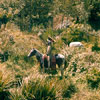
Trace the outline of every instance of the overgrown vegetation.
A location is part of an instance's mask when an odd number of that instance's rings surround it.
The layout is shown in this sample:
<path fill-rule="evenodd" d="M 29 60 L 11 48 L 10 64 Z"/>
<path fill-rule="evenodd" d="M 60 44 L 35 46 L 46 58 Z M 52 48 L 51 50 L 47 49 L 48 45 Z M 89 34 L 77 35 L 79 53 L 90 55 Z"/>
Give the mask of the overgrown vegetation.
<path fill-rule="evenodd" d="M 95 89 L 99 88 L 100 80 L 100 71 L 98 69 L 94 68 L 87 74 L 87 77 L 86 77 L 88 85 L 93 89 L 94 89 L 97 88 Z"/>
<path fill-rule="evenodd" d="M 9 76 L 8 76 L 4 78 L 4 76 L 1 70 L 0 72 L 0 99 L 3 100 L 11 100 L 11 95 L 8 89 L 12 87 L 10 87 L 11 83 L 11 80 Z"/>
<path fill-rule="evenodd" d="M 66 86 L 63 91 L 62 96 L 65 98 L 71 98 L 72 95 L 76 92 L 77 92 L 77 89 L 74 84 L 70 83 L 67 87 L 67 83 Z"/>
<path fill-rule="evenodd" d="M 31 82 L 31 80 L 28 84 L 24 85 L 22 92 L 22 93 L 25 97 L 27 100 L 41 100 L 39 99 L 46 100 L 56 100 L 56 93 L 53 86 L 52 88 L 50 85 L 51 84 L 49 84 L 46 82 L 39 82 L 41 81 Z"/>
<path fill-rule="evenodd" d="M 92 47 L 92 51 L 100 51 L 100 48 L 98 44 L 98 38 L 96 38 L 94 45 Z"/>
<path fill-rule="evenodd" d="M 100 92 L 99 88 L 100 82 L 100 39 L 99 41 L 100 35 L 100 1 L 98 0 L 16 0 L 1 0 L 0 3 L 0 100 L 67 100 L 65 99 L 72 100 L 91 100 L 100 99 Z M 64 70 L 64 76 L 62 79 L 60 76 L 60 72 L 57 66 L 56 74 L 50 72 L 44 73 L 40 72 L 40 67 L 35 57 L 29 59 L 27 56 L 31 49 L 35 48 L 44 54 L 46 54 L 46 48 L 47 44 L 46 44 L 48 36 L 51 36 L 56 41 L 53 45 L 53 54 L 62 53 L 66 58 L 67 63 Z M 84 48 L 70 48 L 69 43 L 76 41 L 82 42 Z"/>

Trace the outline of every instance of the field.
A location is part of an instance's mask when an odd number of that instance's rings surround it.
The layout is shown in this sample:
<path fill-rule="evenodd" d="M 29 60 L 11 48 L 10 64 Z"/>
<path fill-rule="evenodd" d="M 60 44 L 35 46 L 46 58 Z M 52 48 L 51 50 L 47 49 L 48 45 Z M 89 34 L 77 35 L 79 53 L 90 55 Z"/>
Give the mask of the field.
<path fill-rule="evenodd" d="M 54 0 L 56 1 L 50 0 L 1 0 L 0 3 L 0 100 L 100 100 L 100 0 L 95 0 L 92 1 L 88 0 Z M 52 50 L 53 54 L 59 53 L 64 55 L 67 62 L 64 70 L 64 74 L 62 77 L 60 70 L 57 65 L 55 70 L 48 70 L 44 72 L 41 72 L 40 65 L 35 56 L 28 58 L 29 51 L 33 48 L 35 48 L 41 52 L 41 53 L 46 54 L 47 44 L 47 39 L 49 35 L 56 41 L 53 45 L 53 49 Z M 77 41 L 83 43 L 83 47 L 69 47 L 70 42 L 74 42 Z"/>
<path fill-rule="evenodd" d="M 55 47 L 54 52 L 55 54 L 57 49 L 57 52 L 66 55 L 67 64 L 66 68 L 67 67 L 64 71 L 64 76 L 62 79 L 60 74 L 60 70 L 57 68 L 58 69 L 56 73 L 50 72 L 52 73 L 41 73 L 39 64 L 34 56 L 28 60 L 27 56 L 31 49 L 34 48 L 38 49 L 41 53 L 46 53 L 46 46 L 41 38 L 40 38 L 35 34 L 29 34 L 26 32 L 22 32 L 14 25 L 10 24 L 9 28 L 8 26 L 3 32 L 2 30 L 0 34 L 1 42 L 1 54 L 4 54 L 3 58 L 1 55 L 0 72 L 0 98 L 4 99 L 5 100 L 11 99 L 12 100 L 47 100 L 45 99 L 56 100 L 54 99 L 61 100 L 99 100 L 100 96 L 99 97 L 100 88 L 99 90 L 100 78 L 100 70 L 99 72 L 100 66 L 100 59 L 99 52 L 94 51 L 93 53 L 92 48 L 91 50 L 93 44 L 91 42 L 87 43 L 83 42 L 84 46 L 83 48 L 71 48 L 64 44 L 60 47 L 61 35 L 59 39 L 58 37 L 55 44 Z"/>

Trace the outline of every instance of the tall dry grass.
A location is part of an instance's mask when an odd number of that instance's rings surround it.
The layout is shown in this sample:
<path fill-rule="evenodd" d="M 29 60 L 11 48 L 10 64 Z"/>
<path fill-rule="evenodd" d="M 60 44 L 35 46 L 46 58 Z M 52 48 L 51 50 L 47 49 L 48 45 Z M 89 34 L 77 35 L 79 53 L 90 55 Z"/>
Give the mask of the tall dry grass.
<path fill-rule="evenodd" d="M 40 73 L 39 68 L 40 66 L 34 56 L 30 59 L 26 58 L 29 52 L 33 47 L 38 49 L 41 53 L 46 53 L 46 47 L 42 40 L 35 34 L 35 35 L 25 33 L 20 31 L 17 26 L 13 26 L 10 22 L 8 28 L 7 26 L 6 30 L 0 32 L 0 41 L 1 43 L 0 47 L 0 51 L 3 55 L 7 50 L 8 54 L 8 59 L 4 62 L 0 62 L 0 67 L 2 71 L 7 73 L 2 74 L 5 77 L 10 77 L 9 74 L 11 75 L 12 80 L 7 80 L 7 85 L 4 78 L 0 81 L 1 83 L 2 92 L 5 91 L 5 88 L 9 86 L 10 87 L 6 90 L 9 94 L 8 97 L 12 100 L 28 100 L 31 98 L 35 100 L 37 96 L 38 99 L 43 98 L 44 100 L 48 98 L 50 100 L 54 99 L 59 100 L 68 100 L 66 99 L 75 100 L 95 100 L 95 98 L 99 100 L 99 79 L 99 69 L 96 73 L 92 73 L 93 68 L 100 68 L 100 59 L 99 52 L 92 52 L 91 47 L 93 45 L 83 42 L 84 46 L 84 48 L 71 48 L 64 44 L 60 37 L 54 45 L 55 49 L 54 48 L 54 53 L 60 53 L 66 56 L 67 64 L 65 71 L 64 69 L 64 78 L 59 77 L 59 70 L 57 74 L 47 73 Z M 95 82 L 97 83 L 98 87 L 93 89 L 92 88 L 92 87 Z M 39 95 L 36 94 L 39 93 Z"/>

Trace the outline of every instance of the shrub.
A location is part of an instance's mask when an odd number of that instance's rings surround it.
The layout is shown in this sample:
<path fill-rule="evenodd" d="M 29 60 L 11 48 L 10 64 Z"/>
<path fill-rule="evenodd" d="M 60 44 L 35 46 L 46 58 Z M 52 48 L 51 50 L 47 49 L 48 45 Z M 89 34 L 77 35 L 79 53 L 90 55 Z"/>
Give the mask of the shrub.
<path fill-rule="evenodd" d="M 92 47 L 92 51 L 100 51 L 100 47 L 98 46 L 98 42 L 97 39 Z"/>
<path fill-rule="evenodd" d="M 69 71 L 76 72 L 77 70 L 77 62 L 75 61 L 74 60 L 70 66 Z"/>
<path fill-rule="evenodd" d="M 85 32 L 81 30 L 76 28 L 77 29 L 74 29 L 70 35 L 71 35 L 71 40 L 69 41 L 87 41 L 87 37 Z"/>
<path fill-rule="evenodd" d="M 71 98 L 72 95 L 76 92 L 77 92 L 77 89 L 75 85 L 71 82 L 70 84 L 66 84 L 64 88 L 63 87 L 62 96 L 65 98 Z"/>
<path fill-rule="evenodd" d="M 49 28 L 44 32 L 46 33 L 42 34 L 41 39 L 43 39 L 45 42 L 47 40 L 48 36 L 54 37 L 57 33 L 58 32 L 54 31 L 50 28 Z"/>
<path fill-rule="evenodd" d="M 100 14 L 99 16 L 100 10 L 100 1 L 99 0 L 95 0 L 95 1 L 91 6 L 93 7 L 91 7 L 89 16 L 88 20 L 89 24 L 93 27 L 91 28 L 94 28 L 96 31 L 100 29 Z"/>
<path fill-rule="evenodd" d="M 13 98 L 12 96 L 11 100 L 25 100 L 22 96 L 18 94 L 18 93 L 17 91 L 14 95 L 13 93 Z"/>
<path fill-rule="evenodd" d="M 10 86 L 10 84 L 11 80 L 10 82 L 9 77 L 4 78 L 3 74 L 0 70 L 0 100 L 11 100 L 10 96 L 11 97 L 10 91 L 9 93 L 8 89 Z"/>
<path fill-rule="evenodd" d="M 74 24 L 70 25 L 70 27 L 65 30 L 62 34 L 62 37 L 61 38 L 64 43 L 69 45 L 70 42 L 77 41 L 86 41 L 84 42 L 92 41 L 90 39 L 89 30 L 91 29 L 89 25 L 86 25 L 87 27 L 84 26 L 84 24 L 76 24 L 72 23 Z"/>
<path fill-rule="evenodd" d="M 0 58 L 1 62 L 4 62 L 8 60 L 9 53 L 10 52 L 6 51 L 2 54 L 0 52 Z"/>
<path fill-rule="evenodd" d="M 88 86 L 92 88 L 92 89 L 96 89 L 95 88 L 97 89 L 99 87 L 100 81 L 100 71 L 98 69 L 94 68 L 88 73 L 90 74 L 87 74 L 86 78 Z"/>
<path fill-rule="evenodd" d="M 4 91 L 0 90 L 0 100 L 11 100 L 10 97 L 10 92 L 8 91 Z"/>
<path fill-rule="evenodd" d="M 22 93 L 26 99 L 31 100 L 55 100 L 56 98 L 56 94 L 54 88 L 50 87 L 50 86 L 46 81 L 46 83 L 38 81 L 35 82 L 31 81 L 27 84 L 25 84 L 22 90 Z"/>
<path fill-rule="evenodd" d="M 18 65 L 21 66 L 22 69 L 30 68 L 30 67 L 34 66 L 35 60 L 34 62 L 33 58 L 30 58 L 30 59 L 26 56 L 28 55 L 19 55 L 15 53 L 11 53 L 13 54 L 9 57 L 9 59 L 14 65 Z"/>
<path fill-rule="evenodd" d="M 42 24 L 46 27 L 47 27 L 49 22 L 51 22 L 53 17 L 52 16 L 51 12 L 52 10 L 53 2 L 52 0 L 48 1 L 42 0 L 43 1 L 39 0 L 34 1 L 36 0 L 21 0 L 20 2 L 19 0 L 21 8 L 20 9 L 18 13 L 18 14 L 15 15 L 15 18 L 13 18 L 15 22 L 20 28 L 22 31 L 26 30 L 30 32 L 32 31 L 32 27 L 35 26 Z"/>

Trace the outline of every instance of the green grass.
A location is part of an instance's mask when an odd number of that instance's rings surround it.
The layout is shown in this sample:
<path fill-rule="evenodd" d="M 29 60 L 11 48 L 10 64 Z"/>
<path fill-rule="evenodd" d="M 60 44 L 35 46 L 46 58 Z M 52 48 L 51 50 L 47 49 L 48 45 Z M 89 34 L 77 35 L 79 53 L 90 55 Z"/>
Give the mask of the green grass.
<path fill-rule="evenodd" d="M 24 85 L 23 90 L 22 88 L 22 93 L 27 100 L 56 100 L 56 93 L 54 88 L 53 87 L 51 88 L 49 84 L 46 82 L 39 81 L 33 82 L 35 81 L 29 81 L 29 83 Z"/>
<path fill-rule="evenodd" d="M 93 68 L 87 75 L 86 77 L 88 86 L 92 89 L 98 89 L 100 84 L 100 72 L 97 68 Z"/>

